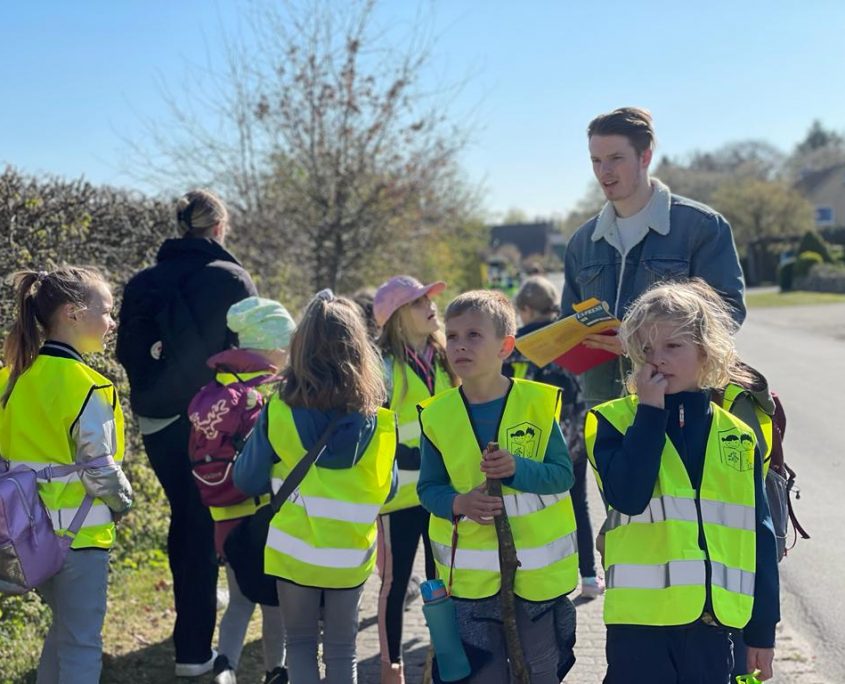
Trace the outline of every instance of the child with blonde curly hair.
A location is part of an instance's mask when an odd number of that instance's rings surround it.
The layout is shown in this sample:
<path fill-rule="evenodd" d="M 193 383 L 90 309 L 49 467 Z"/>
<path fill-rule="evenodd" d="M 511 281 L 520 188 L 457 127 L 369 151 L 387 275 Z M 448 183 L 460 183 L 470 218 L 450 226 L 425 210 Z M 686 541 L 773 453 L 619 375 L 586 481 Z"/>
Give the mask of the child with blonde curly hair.
<path fill-rule="evenodd" d="M 636 300 L 623 320 L 619 335 L 634 367 L 628 382 L 632 395 L 599 405 L 588 413 L 585 430 L 588 456 L 609 507 L 604 561 L 607 587 L 604 614 L 607 630 L 607 683 L 729 682 L 733 658 L 730 630 L 742 630 L 748 649 L 745 668 L 767 681 L 772 675 L 775 627 L 779 619 L 779 593 L 775 538 L 764 491 L 762 458 L 753 429 L 709 400 L 711 391 L 742 375 L 733 340 L 736 326 L 720 296 L 700 279 L 687 282 L 656 285 Z"/>

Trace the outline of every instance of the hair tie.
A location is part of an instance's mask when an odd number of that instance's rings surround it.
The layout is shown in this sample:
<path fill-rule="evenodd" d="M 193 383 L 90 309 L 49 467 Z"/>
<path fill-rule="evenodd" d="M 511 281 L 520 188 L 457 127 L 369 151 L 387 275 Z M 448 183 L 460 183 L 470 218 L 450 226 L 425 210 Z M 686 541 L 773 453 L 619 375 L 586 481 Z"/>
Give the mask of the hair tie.
<path fill-rule="evenodd" d="M 334 301 L 336 297 L 333 292 L 330 288 L 326 288 L 316 293 L 314 299 L 326 302 L 330 302 Z"/>
<path fill-rule="evenodd" d="M 190 233 L 193 229 L 191 222 L 192 204 L 190 204 L 182 210 L 177 211 L 177 222 L 184 223 L 187 227 Z"/>
<path fill-rule="evenodd" d="M 36 277 L 36 282 L 41 283 L 45 280 L 48 276 L 49 275 L 47 271 L 42 270 L 37 272 Z"/>

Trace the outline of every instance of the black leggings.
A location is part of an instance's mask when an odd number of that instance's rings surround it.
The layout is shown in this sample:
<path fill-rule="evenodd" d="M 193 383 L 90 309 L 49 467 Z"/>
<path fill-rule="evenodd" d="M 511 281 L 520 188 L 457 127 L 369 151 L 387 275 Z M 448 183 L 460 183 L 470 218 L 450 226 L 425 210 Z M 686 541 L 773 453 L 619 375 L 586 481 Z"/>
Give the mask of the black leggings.
<path fill-rule="evenodd" d="M 577 527 L 576 532 L 579 556 L 579 572 L 582 577 L 596 577 L 593 533 L 590 520 L 587 497 L 586 482 L 587 458 L 583 456 L 573 463 L 575 481 L 570 491 Z"/>
<path fill-rule="evenodd" d="M 400 663 L 402 659 L 402 638 L 404 602 L 421 536 L 423 540 L 426 579 L 434 579 L 436 572 L 428 532 L 429 514 L 421 505 L 379 516 L 379 565 L 382 581 L 379 599 L 378 622 L 382 662 Z"/>
<path fill-rule="evenodd" d="M 218 564 L 214 547 L 213 524 L 209 511 L 201 502 L 198 490 L 190 469 L 187 451 L 190 426 L 186 417 L 182 416 L 178 420 L 160 431 L 143 437 L 146 453 L 170 503 L 171 514 L 167 545 L 170 568 L 172 574 L 176 616 L 173 637 L 177 663 L 203 663 L 211 658 L 211 646 L 216 617 L 216 592 L 218 573 Z"/>

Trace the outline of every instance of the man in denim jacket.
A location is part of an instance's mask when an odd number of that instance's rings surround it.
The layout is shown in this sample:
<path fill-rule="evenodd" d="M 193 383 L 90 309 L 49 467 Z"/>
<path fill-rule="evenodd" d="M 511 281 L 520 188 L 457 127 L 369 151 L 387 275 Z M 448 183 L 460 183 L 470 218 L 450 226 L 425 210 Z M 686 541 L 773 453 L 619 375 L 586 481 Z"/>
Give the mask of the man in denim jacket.
<path fill-rule="evenodd" d="M 631 302 L 656 282 L 701 277 L 721 294 L 732 308 L 738 325 L 745 319 L 744 282 L 730 226 L 724 218 L 710 207 L 670 193 L 669 188 L 647 173 L 655 145 L 651 114 L 639 108 L 622 108 L 595 118 L 588 126 L 589 147 L 594 173 L 608 201 L 598 215 L 580 227 L 569 242 L 565 258 L 565 281 L 561 309 L 563 316 L 573 313 L 573 305 L 591 297 L 607 302 L 614 314 L 621 319 Z M 583 379 L 584 398 L 588 406 L 622 396 L 627 367 L 622 356 L 584 373 Z M 587 345 L 621 354 L 621 345 L 617 337 L 593 335 L 587 339 Z"/>

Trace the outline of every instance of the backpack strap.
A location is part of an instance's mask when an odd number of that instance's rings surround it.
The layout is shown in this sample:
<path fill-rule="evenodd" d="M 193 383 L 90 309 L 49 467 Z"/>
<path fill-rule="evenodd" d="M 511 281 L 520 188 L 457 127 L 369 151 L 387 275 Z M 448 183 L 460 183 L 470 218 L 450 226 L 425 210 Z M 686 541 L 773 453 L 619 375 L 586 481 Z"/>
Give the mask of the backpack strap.
<path fill-rule="evenodd" d="M 61 477 L 91 468 L 102 467 L 115 464 L 114 458 L 110 456 L 104 456 L 92 460 L 84 464 L 56 465 L 49 465 L 43 469 L 36 471 L 36 478 L 50 481 L 54 477 Z M 70 540 L 74 538 L 81 528 L 93 504 L 93 496 L 86 494 L 66 531 Z"/>
<path fill-rule="evenodd" d="M 302 481 L 310 468 L 322 452 L 334 429 L 341 419 L 341 415 L 337 414 L 332 419 L 320 438 L 299 461 L 285 479 L 280 488 L 273 496 L 270 503 L 273 514 L 277 513 L 285 502 Z"/>

